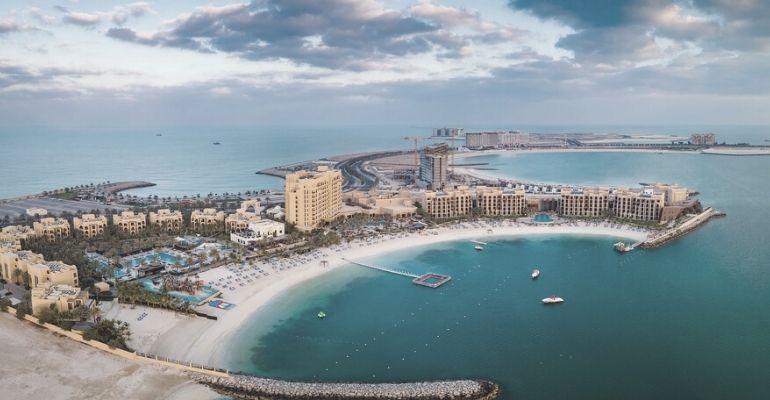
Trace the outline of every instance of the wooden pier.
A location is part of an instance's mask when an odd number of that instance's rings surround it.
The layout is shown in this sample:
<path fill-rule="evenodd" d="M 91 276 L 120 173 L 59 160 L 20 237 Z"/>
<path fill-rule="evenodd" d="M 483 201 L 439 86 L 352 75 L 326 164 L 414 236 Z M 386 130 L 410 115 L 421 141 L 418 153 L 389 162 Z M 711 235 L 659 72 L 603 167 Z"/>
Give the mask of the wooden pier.
<path fill-rule="evenodd" d="M 412 282 L 417 285 L 433 288 L 436 288 L 451 280 L 451 276 L 434 273 L 428 273 L 420 275 L 404 270 L 390 268 L 366 264 L 343 258 L 344 261 L 360 266 L 373 269 L 384 272 L 407 277 L 412 278 Z"/>

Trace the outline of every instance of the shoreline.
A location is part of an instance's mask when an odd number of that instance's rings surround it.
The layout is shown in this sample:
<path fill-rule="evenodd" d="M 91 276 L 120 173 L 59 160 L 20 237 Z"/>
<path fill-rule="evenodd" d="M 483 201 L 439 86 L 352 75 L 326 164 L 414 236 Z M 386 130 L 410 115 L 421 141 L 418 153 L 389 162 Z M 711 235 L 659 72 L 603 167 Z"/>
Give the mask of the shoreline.
<path fill-rule="evenodd" d="M 637 241 L 647 238 L 647 231 L 625 225 L 612 224 L 620 228 L 584 222 L 573 222 L 537 225 L 522 224 L 507 220 L 498 225 L 484 221 L 450 225 L 415 233 L 392 235 L 376 238 L 369 241 L 355 241 L 319 250 L 319 257 L 294 257 L 285 262 L 303 258 L 308 261 L 286 270 L 278 270 L 267 263 L 256 264 L 271 275 L 232 292 L 225 292 L 222 297 L 224 301 L 234 303 L 236 307 L 228 311 L 207 308 L 207 313 L 215 313 L 219 319 L 215 321 L 178 315 L 168 311 L 138 307 L 131 309 L 127 306 L 113 305 L 108 317 L 124 319 L 132 326 L 131 346 L 139 351 L 215 367 L 226 367 L 236 344 L 233 339 L 243 325 L 256 316 L 269 303 L 297 285 L 349 264 L 345 259 L 359 260 L 405 249 L 447 242 L 477 239 L 506 238 L 558 235 L 595 236 L 621 238 Z M 201 274 L 205 281 L 215 274 L 227 273 L 224 266 Z M 134 317 L 143 312 L 150 314 L 135 330 Z M 321 267 L 322 260 L 328 262 L 327 266 Z M 613 251 L 609 243 L 606 251 Z"/>

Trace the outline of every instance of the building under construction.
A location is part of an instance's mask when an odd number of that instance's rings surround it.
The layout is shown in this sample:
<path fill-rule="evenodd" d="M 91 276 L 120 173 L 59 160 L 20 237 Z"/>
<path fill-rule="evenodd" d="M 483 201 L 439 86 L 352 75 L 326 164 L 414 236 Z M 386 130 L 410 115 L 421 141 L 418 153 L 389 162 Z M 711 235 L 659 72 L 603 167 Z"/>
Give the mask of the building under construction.
<path fill-rule="evenodd" d="M 447 182 L 448 176 L 448 166 L 450 150 L 448 144 L 443 143 L 424 147 L 420 153 L 419 172 L 418 176 L 420 181 L 424 183 L 430 190 L 438 190 L 443 189 Z"/>

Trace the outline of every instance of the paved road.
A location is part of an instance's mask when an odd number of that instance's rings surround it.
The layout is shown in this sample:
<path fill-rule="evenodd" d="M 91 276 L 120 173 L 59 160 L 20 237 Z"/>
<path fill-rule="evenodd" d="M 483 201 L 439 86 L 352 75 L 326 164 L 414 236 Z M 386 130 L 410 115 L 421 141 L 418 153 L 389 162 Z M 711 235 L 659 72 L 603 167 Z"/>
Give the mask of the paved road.
<path fill-rule="evenodd" d="M 394 155 L 401 154 L 401 151 L 391 151 L 365 155 L 348 159 L 335 165 L 335 168 L 340 169 L 345 181 L 343 188 L 344 191 L 359 190 L 368 190 L 378 185 L 379 179 L 376 175 L 368 171 L 364 167 L 364 163 L 371 160 Z"/>
<path fill-rule="evenodd" d="M 98 209 L 103 211 L 108 209 L 125 210 L 127 207 L 116 205 L 106 205 L 101 203 L 89 201 L 75 201 L 50 198 L 31 198 L 29 199 L 19 200 L 3 204 L 0 204 L 0 218 L 7 216 L 12 219 L 24 214 L 28 208 L 42 208 L 47 210 L 50 215 L 59 215 L 64 212 L 75 213 L 79 211 L 88 212 Z"/>

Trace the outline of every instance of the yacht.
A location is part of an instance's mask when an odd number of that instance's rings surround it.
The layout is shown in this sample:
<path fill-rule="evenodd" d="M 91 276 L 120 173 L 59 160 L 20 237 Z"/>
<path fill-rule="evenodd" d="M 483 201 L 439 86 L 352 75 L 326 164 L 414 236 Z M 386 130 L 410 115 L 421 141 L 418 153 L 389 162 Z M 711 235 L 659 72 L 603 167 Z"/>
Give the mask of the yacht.
<path fill-rule="evenodd" d="M 538 278 L 540 274 L 540 270 L 538 269 L 534 269 L 531 274 L 532 279 L 536 279 Z"/>
<path fill-rule="evenodd" d="M 326 315 L 323 311 L 320 311 L 317 315 L 317 316 L 319 319 L 323 319 L 327 316 Z"/>
<path fill-rule="evenodd" d="M 542 299 L 542 303 L 545 304 L 558 304 L 564 302 L 563 298 L 552 295 L 552 296 Z"/>
<path fill-rule="evenodd" d="M 485 249 L 480 245 L 476 245 L 475 247 L 474 245 L 474 249 L 478 251 L 481 251 Z"/>

